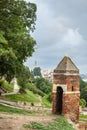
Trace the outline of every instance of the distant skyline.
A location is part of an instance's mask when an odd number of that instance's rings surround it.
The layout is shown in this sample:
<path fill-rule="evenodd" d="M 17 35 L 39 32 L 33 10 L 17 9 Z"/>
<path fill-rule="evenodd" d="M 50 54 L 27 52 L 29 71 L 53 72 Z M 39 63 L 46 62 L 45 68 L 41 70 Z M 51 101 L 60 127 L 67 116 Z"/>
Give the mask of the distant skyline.
<path fill-rule="evenodd" d="M 85 0 L 61 0 L 55 1 L 57 0 L 49 0 L 45 1 L 41 0 L 26 0 L 37 4 L 37 14 L 36 29 L 32 35 L 32 37 L 36 40 L 37 44 L 35 48 L 36 48 L 34 54 L 33 52 L 33 56 L 26 61 L 25 65 L 29 66 L 31 70 L 32 69 L 33 69 L 36 61 L 37 63 L 37 65 L 43 69 L 48 69 L 52 70 L 55 68 L 65 55 L 67 55 L 71 58 L 74 63 L 78 68 L 79 69 L 81 74 L 83 74 L 81 73 L 87 74 L 87 1 Z"/>

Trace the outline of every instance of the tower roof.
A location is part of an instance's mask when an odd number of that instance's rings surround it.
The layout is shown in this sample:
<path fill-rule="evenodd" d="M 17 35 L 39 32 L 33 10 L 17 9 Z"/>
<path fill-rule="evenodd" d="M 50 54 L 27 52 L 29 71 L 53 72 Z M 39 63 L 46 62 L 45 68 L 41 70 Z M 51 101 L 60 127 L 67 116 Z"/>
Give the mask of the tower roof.
<path fill-rule="evenodd" d="M 68 71 L 72 70 L 75 71 L 79 71 L 79 70 L 75 65 L 70 58 L 71 57 L 65 56 L 61 61 L 56 68 L 56 70 L 62 70 L 67 71 L 68 69 Z"/>

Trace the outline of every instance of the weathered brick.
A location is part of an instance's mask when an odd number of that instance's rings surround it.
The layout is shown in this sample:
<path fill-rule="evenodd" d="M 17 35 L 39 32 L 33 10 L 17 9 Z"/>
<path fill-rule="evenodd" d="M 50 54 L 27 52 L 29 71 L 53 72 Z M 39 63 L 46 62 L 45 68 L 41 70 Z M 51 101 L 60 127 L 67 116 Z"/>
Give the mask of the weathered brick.
<path fill-rule="evenodd" d="M 56 90 L 57 91 L 53 92 L 52 101 L 52 111 L 53 113 L 57 113 L 58 110 L 57 109 L 58 105 L 57 107 L 58 98 L 57 100 L 58 95 L 57 88 L 60 87 L 63 89 L 62 102 L 62 113 L 69 115 L 69 117 L 72 121 L 77 122 L 79 118 L 79 102 L 80 98 L 79 85 L 79 71 L 72 61 L 71 60 L 70 58 L 66 57 L 65 56 L 63 60 L 62 60 L 54 71 L 53 78 L 53 84 L 55 84 L 54 87 L 56 84 Z M 66 90 L 64 90 L 64 86 L 66 85 L 67 86 Z"/>

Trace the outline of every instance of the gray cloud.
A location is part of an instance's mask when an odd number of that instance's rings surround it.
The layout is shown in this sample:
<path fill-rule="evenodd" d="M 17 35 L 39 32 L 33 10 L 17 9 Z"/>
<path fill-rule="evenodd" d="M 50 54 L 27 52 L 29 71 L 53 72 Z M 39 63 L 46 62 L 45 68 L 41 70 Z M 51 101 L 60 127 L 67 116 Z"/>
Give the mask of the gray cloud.
<path fill-rule="evenodd" d="M 27 60 L 26 65 L 30 66 L 30 68 L 34 67 L 34 62 L 37 61 L 39 67 L 40 66 L 42 68 L 55 68 L 60 61 L 64 56 L 65 55 L 69 55 L 76 64 L 80 70 L 81 73 L 87 73 L 86 71 L 87 69 L 87 50 L 87 31 L 86 27 L 87 21 L 87 1 L 85 0 L 65 0 L 67 1 L 61 0 L 57 0 L 59 1 L 53 0 L 49 0 L 45 1 L 39 0 L 30 0 L 31 2 L 35 2 L 37 5 L 37 16 L 36 29 L 34 33 L 31 35 L 36 39 L 37 43 L 37 48 L 35 52 L 31 58 Z"/>

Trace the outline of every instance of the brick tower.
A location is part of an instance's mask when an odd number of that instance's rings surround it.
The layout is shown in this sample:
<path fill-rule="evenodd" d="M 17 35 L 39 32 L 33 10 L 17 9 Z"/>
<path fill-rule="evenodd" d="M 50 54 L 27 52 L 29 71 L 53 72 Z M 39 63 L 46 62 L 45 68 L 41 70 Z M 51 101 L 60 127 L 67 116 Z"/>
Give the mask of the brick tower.
<path fill-rule="evenodd" d="M 74 122 L 78 122 L 79 116 L 79 102 L 80 98 L 79 83 L 79 71 L 78 69 L 69 57 L 65 56 L 62 60 L 58 65 L 56 69 L 54 69 L 53 78 L 53 84 L 52 101 L 52 112 L 58 114 L 62 114 L 62 113 L 67 116 Z"/>

